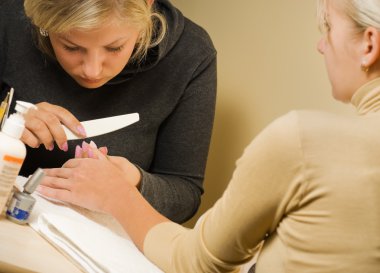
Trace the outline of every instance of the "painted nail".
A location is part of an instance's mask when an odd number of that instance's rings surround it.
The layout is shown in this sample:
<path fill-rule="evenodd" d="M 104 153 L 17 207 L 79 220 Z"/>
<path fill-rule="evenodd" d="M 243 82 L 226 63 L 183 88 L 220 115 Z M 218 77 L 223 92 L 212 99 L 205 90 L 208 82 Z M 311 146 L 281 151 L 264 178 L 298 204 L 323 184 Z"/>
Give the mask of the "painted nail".
<path fill-rule="evenodd" d="M 52 151 L 54 150 L 54 144 L 51 144 L 48 148 L 47 146 L 47 150 Z"/>
<path fill-rule="evenodd" d="M 75 149 L 75 158 L 80 158 L 82 155 L 82 149 L 78 144 Z"/>
<path fill-rule="evenodd" d="M 104 154 L 102 155 L 107 155 L 108 153 L 108 148 L 105 146 L 101 147 L 98 149 Z"/>
<path fill-rule="evenodd" d="M 61 146 L 61 150 L 65 151 L 66 153 L 68 150 L 68 143 L 66 142 Z"/>
<path fill-rule="evenodd" d="M 88 154 L 89 158 L 94 158 L 94 154 L 92 150 L 93 149 L 89 149 Z"/>
<path fill-rule="evenodd" d="M 85 135 L 87 135 L 83 126 L 81 125 L 79 125 L 75 128 L 77 128 L 77 132 L 81 135 L 85 137 L 87 136 Z"/>
<path fill-rule="evenodd" d="M 84 141 L 83 140 L 82 145 L 83 152 L 88 152 L 89 148 L 89 144 Z"/>
<path fill-rule="evenodd" d="M 97 145 L 92 141 L 91 140 L 89 145 L 94 148 L 97 148 Z"/>

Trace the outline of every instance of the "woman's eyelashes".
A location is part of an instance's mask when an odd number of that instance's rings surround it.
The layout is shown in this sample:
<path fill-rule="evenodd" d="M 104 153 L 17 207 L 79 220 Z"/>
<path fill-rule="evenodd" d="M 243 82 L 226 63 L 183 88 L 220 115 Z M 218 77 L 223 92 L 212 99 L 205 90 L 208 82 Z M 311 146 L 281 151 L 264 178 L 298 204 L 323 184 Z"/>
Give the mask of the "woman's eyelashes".
<path fill-rule="evenodd" d="M 84 51 L 86 50 L 82 48 L 77 46 L 73 46 L 63 45 L 64 49 L 69 52 L 73 52 L 80 51 L 80 50 Z M 117 47 L 105 47 L 106 51 L 113 53 L 122 51 L 124 47 L 125 46 L 119 46 Z"/>
<path fill-rule="evenodd" d="M 110 52 L 118 52 L 122 51 L 123 47 L 124 46 L 121 46 L 117 47 L 106 47 L 106 50 Z"/>
<path fill-rule="evenodd" d="M 70 52 L 72 52 L 79 51 L 80 49 L 79 47 L 73 46 L 63 45 L 64 49 Z"/>

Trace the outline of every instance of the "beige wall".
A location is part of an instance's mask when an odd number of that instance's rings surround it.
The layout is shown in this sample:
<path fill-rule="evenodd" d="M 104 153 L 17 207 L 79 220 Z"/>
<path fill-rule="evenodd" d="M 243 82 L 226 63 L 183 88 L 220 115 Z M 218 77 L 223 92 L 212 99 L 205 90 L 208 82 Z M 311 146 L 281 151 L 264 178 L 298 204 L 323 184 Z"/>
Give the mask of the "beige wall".
<path fill-rule="evenodd" d="M 352 108 L 332 99 L 322 56 L 316 50 L 316 44 L 320 36 L 316 25 L 315 0 L 210 0 L 171 0 L 175 5 L 180 8 L 185 15 L 206 29 L 213 40 L 218 53 L 218 92 L 216 116 L 205 181 L 205 190 L 200 211 L 195 218 L 188 222 L 186 226 L 192 226 L 197 218 L 220 197 L 232 174 L 235 162 L 251 139 L 273 119 L 293 109 L 307 108 L 322 109 L 338 112 L 351 112 Z"/>

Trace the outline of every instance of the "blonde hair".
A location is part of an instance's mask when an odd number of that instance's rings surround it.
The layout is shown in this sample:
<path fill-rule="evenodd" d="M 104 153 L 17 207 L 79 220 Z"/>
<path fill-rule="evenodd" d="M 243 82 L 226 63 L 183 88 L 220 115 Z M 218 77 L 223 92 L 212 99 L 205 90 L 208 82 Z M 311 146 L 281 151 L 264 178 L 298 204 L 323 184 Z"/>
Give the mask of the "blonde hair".
<path fill-rule="evenodd" d="M 167 28 L 166 21 L 162 14 L 155 11 L 152 6 L 145 0 L 44 0 L 24 0 L 24 6 L 25 12 L 34 26 L 34 33 L 37 41 L 37 45 L 41 51 L 54 58 L 56 58 L 49 38 L 40 34 L 40 29 L 53 33 L 65 33 L 75 28 L 82 29 L 93 29 L 105 24 L 112 18 L 116 18 L 122 22 L 127 22 L 138 28 L 140 34 L 135 46 L 131 60 L 142 61 L 146 56 L 149 48 L 156 46 L 162 41 L 166 33 Z"/>
<path fill-rule="evenodd" d="M 358 33 L 362 33 L 366 28 L 370 26 L 374 27 L 380 31 L 380 0 L 318 0 L 318 5 L 317 9 L 319 24 L 320 28 L 324 29 L 326 22 L 326 11 L 328 2 L 336 7 L 341 11 L 349 18 L 351 19 Z"/>

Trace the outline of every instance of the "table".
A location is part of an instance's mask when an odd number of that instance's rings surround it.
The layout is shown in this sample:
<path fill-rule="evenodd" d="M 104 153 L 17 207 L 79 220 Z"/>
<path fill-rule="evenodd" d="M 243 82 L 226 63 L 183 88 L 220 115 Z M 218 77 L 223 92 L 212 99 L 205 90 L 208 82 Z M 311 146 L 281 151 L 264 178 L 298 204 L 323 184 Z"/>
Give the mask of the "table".
<path fill-rule="evenodd" d="M 66 257 L 50 244 L 28 225 L 20 225 L 10 221 L 3 216 L 0 216 L 0 272 L 34 272 L 49 273 L 53 272 L 58 273 L 79 273 L 83 271 L 78 268 Z"/>

